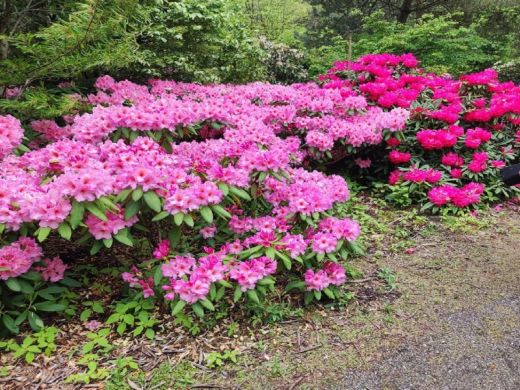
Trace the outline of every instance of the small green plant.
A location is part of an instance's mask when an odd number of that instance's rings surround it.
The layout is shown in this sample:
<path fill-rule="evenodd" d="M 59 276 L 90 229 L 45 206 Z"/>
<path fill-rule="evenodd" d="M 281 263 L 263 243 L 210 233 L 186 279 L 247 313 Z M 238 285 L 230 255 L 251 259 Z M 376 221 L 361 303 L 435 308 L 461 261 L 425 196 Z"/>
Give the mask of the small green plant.
<path fill-rule="evenodd" d="M 89 354 L 95 350 L 99 351 L 103 353 L 107 353 L 111 351 L 113 347 L 108 340 L 107 337 L 110 333 L 110 328 L 102 328 L 97 333 L 91 332 L 87 333 L 86 337 L 90 340 L 83 346 L 82 351 L 83 354 Z"/>
<path fill-rule="evenodd" d="M 386 267 L 382 267 L 379 271 L 377 275 L 380 279 L 384 280 L 390 290 L 393 290 L 397 288 L 397 277 L 393 271 Z"/>
<path fill-rule="evenodd" d="M 125 303 L 117 303 L 114 310 L 114 313 L 109 316 L 106 322 L 107 325 L 117 324 L 116 331 L 120 336 L 130 327 L 134 336 L 137 336 L 143 333 L 149 338 L 153 339 L 155 335 L 153 328 L 158 322 L 150 313 L 154 306 L 151 300 L 136 300 Z"/>
<path fill-rule="evenodd" d="M 46 327 L 48 328 L 43 328 L 38 332 L 34 333 L 32 336 L 28 336 L 24 338 L 21 344 L 17 344 L 15 340 L 11 339 L 4 342 L 0 341 L 0 349 L 4 349 L 13 353 L 13 357 L 16 359 L 20 358 L 24 358 L 27 363 L 32 363 L 36 356 L 43 353 L 46 356 L 50 356 L 56 349 L 55 339 L 58 333 L 58 329 L 55 327 Z"/>
<path fill-rule="evenodd" d="M 109 376 L 109 370 L 103 367 L 99 367 L 99 362 L 100 358 L 99 355 L 92 353 L 88 353 L 77 361 L 78 365 L 87 367 L 87 371 L 81 373 L 73 374 L 65 379 L 65 383 L 84 384 L 88 384 L 93 381 L 104 379 Z"/>
<path fill-rule="evenodd" d="M 120 357 L 113 361 L 114 367 L 110 373 L 110 375 L 108 379 L 110 383 L 117 384 L 121 384 L 126 382 L 129 375 L 133 372 L 139 370 L 139 366 L 132 357 Z"/>
<path fill-rule="evenodd" d="M 206 363 L 207 367 L 212 368 L 221 367 L 227 362 L 237 363 L 237 359 L 238 351 L 234 350 L 226 350 L 222 352 L 213 352 L 209 353 L 206 357 Z"/>
<path fill-rule="evenodd" d="M 104 313 L 104 309 L 101 302 L 99 301 L 86 301 L 81 303 L 86 308 L 81 312 L 80 316 L 80 320 L 83 322 L 87 321 L 93 313 L 103 314 Z"/>

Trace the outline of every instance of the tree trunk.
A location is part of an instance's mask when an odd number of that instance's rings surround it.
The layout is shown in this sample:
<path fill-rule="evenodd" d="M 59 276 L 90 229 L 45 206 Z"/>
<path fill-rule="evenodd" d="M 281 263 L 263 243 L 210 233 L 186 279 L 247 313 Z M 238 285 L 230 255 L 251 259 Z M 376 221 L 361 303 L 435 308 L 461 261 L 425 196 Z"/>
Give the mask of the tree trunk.
<path fill-rule="evenodd" d="M 397 17 L 397 21 L 400 23 L 406 23 L 409 17 L 412 12 L 412 6 L 413 0 L 403 0 L 403 2 L 399 10 L 399 13 Z"/>

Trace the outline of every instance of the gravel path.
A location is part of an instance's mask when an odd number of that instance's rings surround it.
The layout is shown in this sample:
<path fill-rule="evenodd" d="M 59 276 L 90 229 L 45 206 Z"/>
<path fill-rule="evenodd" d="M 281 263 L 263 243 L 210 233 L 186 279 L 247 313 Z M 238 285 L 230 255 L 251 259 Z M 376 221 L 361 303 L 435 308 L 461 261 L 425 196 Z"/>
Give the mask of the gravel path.
<path fill-rule="evenodd" d="M 368 371 L 353 371 L 348 373 L 344 380 L 345 388 L 354 389 L 486 389 L 494 390 L 507 389 L 515 390 L 520 389 L 520 297 L 497 301 L 478 310 L 462 311 L 445 317 L 445 333 L 426 337 L 418 345 L 405 346 Z M 494 324 L 498 329 L 490 329 Z"/>

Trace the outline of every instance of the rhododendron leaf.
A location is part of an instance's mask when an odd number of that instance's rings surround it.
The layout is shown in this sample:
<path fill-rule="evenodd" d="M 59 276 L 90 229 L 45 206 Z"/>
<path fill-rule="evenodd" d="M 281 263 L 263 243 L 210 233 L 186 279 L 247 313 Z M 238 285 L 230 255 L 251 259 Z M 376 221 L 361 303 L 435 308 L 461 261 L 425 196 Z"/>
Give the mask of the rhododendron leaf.
<path fill-rule="evenodd" d="M 41 273 L 34 271 L 30 271 L 20 276 L 21 278 L 32 281 L 38 281 L 42 280 L 42 278 Z"/>
<path fill-rule="evenodd" d="M 258 252 L 263 249 L 263 247 L 259 245 L 253 247 L 241 252 L 239 256 L 240 259 L 243 259 L 248 258 L 253 255 L 253 254 Z"/>
<path fill-rule="evenodd" d="M 202 217 L 203 217 L 205 221 L 211 224 L 213 221 L 213 214 L 212 209 L 206 206 L 204 206 L 200 209 L 200 213 Z"/>
<path fill-rule="evenodd" d="M 51 302 L 41 302 L 43 303 L 38 303 L 34 305 L 34 306 L 37 310 L 49 312 L 56 312 L 65 310 L 66 306 L 67 305 Z"/>
<path fill-rule="evenodd" d="M 321 295 L 322 297 L 321 291 L 313 290 L 313 294 L 316 299 L 317 300 L 321 300 Z"/>
<path fill-rule="evenodd" d="M 38 331 L 42 329 L 44 325 L 43 321 L 41 319 L 37 314 L 33 312 L 29 312 L 28 317 L 29 323 L 31 327 L 34 331 Z"/>
<path fill-rule="evenodd" d="M 238 301 L 242 296 L 242 291 L 240 287 L 240 286 L 237 285 L 234 292 L 233 296 L 233 300 L 234 302 L 238 302 Z"/>
<path fill-rule="evenodd" d="M 128 246 L 133 246 L 133 242 L 131 238 L 128 235 L 128 231 L 127 229 L 123 229 L 119 231 L 114 237 L 116 240 Z"/>
<path fill-rule="evenodd" d="M 325 257 L 325 253 L 320 253 L 316 255 L 317 260 L 321 262 L 323 261 Z"/>
<path fill-rule="evenodd" d="M 21 279 L 19 279 L 18 282 L 20 286 L 20 291 L 25 294 L 30 294 L 34 293 L 34 289 L 32 285 L 26 281 Z"/>
<path fill-rule="evenodd" d="M 221 300 L 225 293 L 225 288 L 226 287 L 222 286 L 217 291 L 214 301 L 218 302 L 219 301 Z M 231 286 L 232 285 L 228 286 L 231 287 Z"/>
<path fill-rule="evenodd" d="M 214 305 L 208 300 L 206 299 L 204 299 L 199 301 L 202 306 L 207 309 L 211 311 L 214 311 L 215 309 Z"/>
<path fill-rule="evenodd" d="M 153 277 L 154 283 L 156 285 L 158 285 L 159 284 L 163 276 L 161 267 L 159 266 L 155 269 Z"/>
<path fill-rule="evenodd" d="M 214 283 L 212 283 L 210 287 L 209 296 L 211 300 L 215 300 L 216 294 L 216 288 Z"/>
<path fill-rule="evenodd" d="M 2 321 L 6 328 L 12 333 L 17 334 L 19 331 L 19 329 L 14 320 L 11 316 L 7 314 L 3 314 L 2 319 Z"/>
<path fill-rule="evenodd" d="M 254 302 L 258 304 L 260 303 L 257 292 L 253 289 L 247 291 L 247 295 L 248 299 L 249 299 Z"/>
<path fill-rule="evenodd" d="M 223 183 L 219 183 L 218 186 L 220 190 L 223 194 L 225 196 L 227 196 L 229 193 L 229 186 Z"/>
<path fill-rule="evenodd" d="M 202 306 L 197 302 L 192 305 L 192 309 L 197 316 L 201 318 L 205 317 L 204 316 L 204 310 Z"/>
<path fill-rule="evenodd" d="M 365 252 L 362 246 L 356 241 L 350 241 L 348 244 L 349 249 L 356 255 L 363 255 Z"/>
<path fill-rule="evenodd" d="M 140 209 L 140 203 L 138 202 L 130 201 L 125 208 L 125 214 L 124 212 L 125 220 L 126 220 L 130 219 L 138 213 Z"/>
<path fill-rule="evenodd" d="M 37 231 L 37 238 L 39 242 L 43 242 L 49 235 L 51 231 L 51 228 L 49 227 L 40 227 Z"/>
<path fill-rule="evenodd" d="M 276 256 L 282 260 L 282 262 L 287 270 L 290 270 L 292 267 L 292 262 L 290 258 L 285 254 L 279 251 L 276 251 Z"/>
<path fill-rule="evenodd" d="M 185 214 L 183 218 L 183 222 L 187 224 L 188 226 L 193 227 L 194 225 L 194 221 L 190 214 Z"/>
<path fill-rule="evenodd" d="M 166 211 L 162 211 L 152 218 L 152 222 L 156 222 L 161 220 L 169 216 L 170 214 Z"/>
<path fill-rule="evenodd" d="M 216 213 L 221 217 L 225 219 L 227 219 L 231 218 L 231 214 L 220 205 L 212 205 L 211 207 L 215 213 Z"/>
<path fill-rule="evenodd" d="M 161 201 L 158 195 L 153 191 L 149 191 L 144 194 L 144 199 L 146 204 L 153 210 L 159 213 L 161 210 Z"/>
<path fill-rule="evenodd" d="M 334 262 L 338 262 L 338 260 L 336 256 L 332 253 L 329 253 L 327 256 L 328 258 Z"/>
<path fill-rule="evenodd" d="M 173 315 L 177 315 L 186 305 L 187 304 L 186 301 L 180 300 L 179 301 L 174 304 L 176 305 L 173 305 L 171 314 Z"/>
<path fill-rule="evenodd" d="M 335 250 L 335 251 L 339 251 L 342 247 L 345 241 L 342 239 L 340 240 L 338 240 Z"/>
<path fill-rule="evenodd" d="M 11 291 L 20 292 L 21 290 L 21 286 L 18 280 L 14 278 L 10 278 L 5 281 L 5 283 L 9 289 L 13 290 Z"/>
<path fill-rule="evenodd" d="M 265 251 L 265 255 L 270 258 L 273 259 L 275 258 L 276 252 L 274 248 L 270 247 L 267 247 Z"/>
<path fill-rule="evenodd" d="M 122 191 L 116 196 L 115 201 L 117 203 L 124 202 L 128 197 L 132 191 L 132 189 L 126 189 Z"/>
<path fill-rule="evenodd" d="M 133 191 L 131 196 L 133 201 L 136 202 L 140 200 L 143 195 L 143 190 L 141 188 L 137 188 L 134 190 Z"/>
<path fill-rule="evenodd" d="M 251 199 L 250 195 L 244 190 L 236 187 L 231 186 L 233 187 L 230 187 L 230 193 L 231 193 L 247 201 L 250 201 Z"/>
<path fill-rule="evenodd" d="M 111 248 L 113 244 L 113 239 L 111 238 L 109 239 L 103 239 L 103 243 L 106 248 Z"/>
<path fill-rule="evenodd" d="M 178 226 L 180 226 L 182 223 L 184 219 L 184 213 L 178 213 L 173 216 L 174 219 L 174 223 Z"/>
<path fill-rule="evenodd" d="M 300 280 L 297 281 L 289 282 L 285 288 L 285 291 L 288 292 L 294 289 L 303 290 L 305 286 L 305 282 Z"/>
<path fill-rule="evenodd" d="M 64 222 L 58 226 L 58 233 L 59 233 L 61 237 L 65 238 L 66 240 L 70 240 L 72 234 L 72 230 L 68 223 Z"/>
<path fill-rule="evenodd" d="M 86 203 L 85 206 L 87 210 L 99 219 L 103 221 L 107 221 L 108 220 L 104 212 L 100 210 L 98 206 L 92 203 Z"/>
<path fill-rule="evenodd" d="M 275 280 L 273 278 L 269 277 L 265 277 L 257 282 L 259 283 L 257 284 L 262 285 L 271 285 L 275 283 Z"/>
<path fill-rule="evenodd" d="M 2 234 L 4 232 L 5 228 L 5 224 L 0 224 L 0 234 Z"/>
<path fill-rule="evenodd" d="M 15 321 L 14 321 L 16 326 L 18 326 L 22 324 L 27 318 L 28 314 L 28 312 L 27 310 L 23 312 L 16 317 Z"/>
<path fill-rule="evenodd" d="M 218 282 L 220 285 L 226 288 L 232 288 L 232 285 L 228 282 L 224 280 L 222 280 Z"/>
<path fill-rule="evenodd" d="M 69 277 L 66 277 L 60 281 L 60 283 L 68 287 L 80 287 L 81 285 L 81 283 L 74 279 Z"/>
<path fill-rule="evenodd" d="M 335 299 L 335 295 L 334 294 L 329 288 L 325 288 L 323 291 L 327 297 L 329 297 L 331 299 Z"/>
<path fill-rule="evenodd" d="M 103 245 L 101 241 L 96 241 L 92 246 L 90 252 L 91 255 L 94 255 L 99 252 L 100 249 L 101 251 L 102 245 Z"/>
<path fill-rule="evenodd" d="M 304 262 L 304 261 L 301 256 L 297 256 L 293 259 L 295 260 L 301 264 L 305 263 Z"/>
<path fill-rule="evenodd" d="M 178 226 L 174 226 L 172 230 L 168 233 L 168 237 L 171 245 L 171 247 L 175 247 L 178 243 L 180 239 L 181 235 L 181 230 Z"/>

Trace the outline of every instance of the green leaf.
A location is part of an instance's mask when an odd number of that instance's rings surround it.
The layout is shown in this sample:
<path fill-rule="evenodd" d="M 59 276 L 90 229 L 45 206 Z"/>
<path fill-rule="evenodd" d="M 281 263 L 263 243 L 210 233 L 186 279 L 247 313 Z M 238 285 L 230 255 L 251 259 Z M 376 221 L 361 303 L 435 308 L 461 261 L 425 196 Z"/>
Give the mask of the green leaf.
<path fill-rule="evenodd" d="M 230 187 L 230 193 L 231 193 L 247 201 L 250 201 L 251 199 L 250 195 L 244 190 L 236 187 Z"/>
<path fill-rule="evenodd" d="M 91 248 L 90 253 L 92 255 L 94 255 L 99 252 L 103 245 L 101 241 L 95 241 Z"/>
<path fill-rule="evenodd" d="M 220 190 L 221 190 L 225 197 L 226 196 L 229 194 L 229 186 L 223 183 L 219 183 L 218 186 Z"/>
<path fill-rule="evenodd" d="M 40 227 L 37 231 L 37 238 L 39 242 L 43 242 L 49 235 L 51 231 L 51 228 L 49 227 Z"/>
<path fill-rule="evenodd" d="M 140 200 L 143 195 L 143 192 L 141 188 L 136 188 L 132 193 L 132 200 L 136 202 Z"/>
<path fill-rule="evenodd" d="M 84 213 L 85 208 L 83 204 L 77 202 L 77 201 L 73 200 L 72 203 L 72 208 L 69 219 L 71 227 L 74 229 L 77 228 L 83 219 Z"/>
<path fill-rule="evenodd" d="M 150 328 L 146 330 L 145 335 L 147 338 L 152 339 L 154 338 L 155 334 L 154 330 Z"/>
<path fill-rule="evenodd" d="M 120 335 L 122 335 L 125 331 L 127 327 L 127 324 L 125 322 L 121 322 L 116 329 L 116 332 Z"/>
<path fill-rule="evenodd" d="M 294 281 L 290 283 L 288 283 L 285 289 L 286 292 L 288 292 L 294 289 L 303 290 L 305 286 L 305 282 L 300 280 L 296 281 Z"/>
<path fill-rule="evenodd" d="M 335 299 L 335 296 L 333 292 L 329 288 L 325 288 L 323 291 L 327 297 L 331 299 Z"/>
<path fill-rule="evenodd" d="M 33 312 L 29 312 L 28 317 L 29 323 L 31 327 L 34 331 L 38 331 L 42 329 L 44 326 L 44 324 L 40 317 L 35 313 Z"/>
<path fill-rule="evenodd" d="M 116 313 L 110 315 L 106 321 L 104 322 L 108 325 L 114 323 L 118 321 L 120 317 L 120 315 Z"/>
<path fill-rule="evenodd" d="M 199 301 L 202 306 L 207 309 L 211 311 L 214 311 L 215 309 L 214 305 L 208 300 L 206 299 Z"/>
<path fill-rule="evenodd" d="M 163 276 L 161 267 L 159 266 L 157 266 L 154 272 L 153 280 L 155 285 L 159 285 L 161 280 Z"/>
<path fill-rule="evenodd" d="M 56 303 L 47 301 L 47 302 L 38 303 L 34 305 L 35 308 L 40 311 L 51 312 L 56 312 L 65 310 L 67 306 L 63 304 Z"/>
<path fill-rule="evenodd" d="M 222 218 L 227 219 L 231 218 L 231 214 L 220 205 L 212 205 L 211 207 L 216 214 L 218 215 Z"/>
<path fill-rule="evenodd" d="M 156 222 L 161 220 L 169 216 L 170 214 L 166 211 L 162 211 L 152 218 L 152 222 Z"/>
<path fill-rule="evenodd" d="M 92 203 L 86 203 L 85 206 L 87 210 L 99 219 L 103 221 L 107 221 L 108 220 L 104 212 L 99 209 L 98 206 Z"/>
<path fill-rule="evenodd" d="M 188 226 L 193 227 L 194 225 L 194 221 L 190 214 L 185 214 L 183 220 Z"/>
<path fill-rule="evenodd" d="M 13 290 L 11 291 L 20 292 L 21 290 L 21 286 L 18 280 L 14 278 L 10 278 L 5 281 L 5 283 L 9 289 Z"/>
<path fill-rule="evenodd" d="M 126 220 L 127 220 L 131 218 L 137 214 L 139 212 L 140 208 L 140 203 L 138 202 L 130 201 L 125 208 L 125 213 L 124 211 L 125 219 Z"/>
<path fill-rule="evenodd" d="M 62 237 L 67 240 L 70 240 L 72 234 L 72 230 L 68 223 L 64 222 L 58 226 L 58 232 L 60 235 Z"/>
<path fill-rule="evenodd" d="M 116 240 L 128 246 L 133 246 L 133 242 L 131 238 L 129 237 L 128 236 L 128 232 L 126 229 L 122 229 L 124 230 L 119 231 L 114 237 Z"/>
<path fill-rule="evenodd" d="M 92 313 L 92 310 L 88 309 L 85 310 L 84 309 L 80 315 L 80 321 L 84 322 L 87 321 Z"/>
<path fill-rule="evenodd" d="M 186 301 L 180 300 L 173 306 L 172 311 L 172 315 L 177 315 L 186 305 Z"/>
<path fill-rule="evenodd" d="M 105 247 L 107 248 L 111 248 L 113 244 L 113 239 L 111 238 L 109 239 L 104 239 L 102 240 Z"/>
<path fill-rule="evenodd" d="M 104 309 L 100 303 L 101 302 L 94 302 L 92 306 L 92 310 L 97 313 L 101 314 L 104 313 Z"/>
<path fill-rule="evenodd" d="M 195 303 L 192 305 L 192 309 L 197 316 L 201 318 L 205 317 L 204 316 L 204 310 L 202 306 L 198 303 Z"/>
<path fill-rule="evenodd" d="M 181 225 L 184 219 L 184 213 L 180 213 L 182 212 L 175 214 L 173 218 L 176 225 L 179 226 Z"/>
<path fill-rule="evenodd" d="M 3 314 L 2 319 L 2 321 L 6 328 L 12 333 L 17 334 L 19 331 L 19 329 L 15 322 L 15 321 L 11 316 L 7 314 Z"/>
<path fill-rule="evenodd" d="M 133 326 L 134 322 L 134 316 L 130 314 L 125 314 L 123 317 L 123 321 L 129 325 Z"/>
<path fill-rule="evenodd" d="M 234 292 L 233 299 L 234 302 L 238 302 L 238 301 L 242 296 L 242 292 L 240 288 L 241 287 L 237 285 L 237 286 Z"/>
<path fill-rule="evenodd" d="M 200 213 L 204 220 L 209 223 L 211 224 L 213 221 L 213 213 L 211 209 L 207 206 L 203 206 L 200 210 Z"/>
<path fill-rule="evenodd" d="M 158 195 L 153 191 L 149 191 L 144 194 L 144 199 L 146 204 L 153 210 L 158 213 L 161 211 L 161 201 Z"/>
<path fill-rule="evenodd" d="M 278 251 L 276 251 L 276 256 L 280 258 L 281 259 L 284 266 L 287 270 L 291 270 L 292 266 L 292 262 L 290 258 L 285 254 Z"/>
<path fill-rule="evenodd" d="M 258 296 L 255 290 L 253 289 L 247 291 L 247 295 L 250 300 L 258 304 L 260 303 Z"/>

